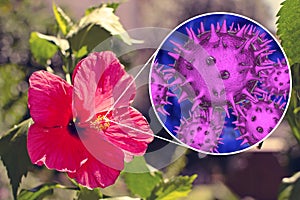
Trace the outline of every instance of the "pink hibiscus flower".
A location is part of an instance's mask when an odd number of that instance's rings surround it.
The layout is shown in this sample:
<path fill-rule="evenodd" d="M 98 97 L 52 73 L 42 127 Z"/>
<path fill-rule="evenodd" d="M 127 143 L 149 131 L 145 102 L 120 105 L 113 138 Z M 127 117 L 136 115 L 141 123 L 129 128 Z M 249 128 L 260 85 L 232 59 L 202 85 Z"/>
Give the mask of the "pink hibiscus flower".
<path fill-rule="evenodd" d="M 73 86 L 54 74 L 44 71 L 37 71 L 32 74 L 29 81 L 30 85 L 28 93 L 28 104 L 34 124 L 29 128 L 27 144 L 30 159 L 35 164 L 67 173 L 69 177 L 74 179 L 79 183 L 89 188 L 105 187 L 114 183 L 124 166 L 124 160 L 128 161 L 134 156 L 144 155 L 148 145 L 153 139 L 153 134 L 145 118 L 130 105 L 135 95 L 135 85 L 130 83 L 134 80 L 126 71 L 112 52 L 102 52 L 100 53 L 93 53 L 78 63 L 73 74 Z M 126 91 L 125 95 L 121 94 Z"/>

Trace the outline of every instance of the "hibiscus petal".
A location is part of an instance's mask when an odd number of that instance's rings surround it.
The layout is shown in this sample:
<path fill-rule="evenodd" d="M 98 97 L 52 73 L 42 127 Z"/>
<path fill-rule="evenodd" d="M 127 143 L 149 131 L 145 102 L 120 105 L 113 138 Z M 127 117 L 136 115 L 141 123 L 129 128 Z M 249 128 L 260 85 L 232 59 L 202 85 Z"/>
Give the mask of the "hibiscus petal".
<path fill-rule="evenodd" d="M 121 97 L 115 107 L 128 106 L 134 98 L 135 92 L 135 85 L 132 76 L 126 73 L 124 68 L 116 57 L 112 52 L 106 51 L 108 52 L 94 52 L 78 63 L 73 74 L 74 86 L 74 91 L 73 108 L 74 116 L 77 116 L 82 121 L 87 121 L 93 117 L 97 113 L 109 110 L 115 102 L 127 88 L 126 94 Z"/>
<path fill-rule="evenodd" d="M 72 86 L 65 81 L 59 77 L 51 73 L 44 71 L 37 71 L 32 74 L 29 80 L 30 86 L 28 92 L 28 104 L 30 111 L 31 116 L 35 122 L 42 126 L 47 127 L 62 126 L 66 126 L 72 118 Z"/>
<path fill-rule="evenodd" d="M 74 179 L 80 184 L 87 187 L 87 188 L 92 189 L 99 187 L 103 188 L 111 185 L 114 184 L 120 173 L 120 171 L 107 166 L 102 163 L 91 155 L 90 155 L 88 159 L 76 172 L 72 173 L 68 173 L 69 177 Z"/>
<path fill-rule="evenodd" d="M 82 163 L 87 157 L 87 152 L 78 137 L 79 136 L 73 135 L 68 131 L 67 127 L 48 128 L 44 128 L 34 123 L 29 129 L 28 133 L 27 144 L 28 152 L 32 163 L 42 166 L 44 164 L 47 168 L 65 172 L 73 172 L 79 168 Z"/>
<path fill-rule="evenodd" d="M 96 94 L 96 104 L 98 108 L 99 106 L 98 112 L 101 111 L 106 111 L 110 109 L 112 105 L 107 106 L 103 106 L 101 100 L 97 97 L 102 95 L 106 95 L 109 94 L 113 99 L 113 103 L 116 103 L 114 106 L 116 108 L 124 106 L 128 107 L 133 100 L 135 95 L 136 87 L 135 89 L 135 84 L 132 76 L 127 73 L 122 65 L 118 62 L 113 63 L 106 69 L 101 77 L 100 81 L 98 82 L 98 86 Z M 116 101 L 116 100 L 118 100 L 117 104 Z M 124 94 L 122 93 L 125 92 Z"/>
<path fill-rule="evenodd" d="M 153 133 L 147 121 L 142 114 L 132 107 L 124 108 L 114 109 L 111 119 L 114 122 L 111 122 L 109 128 L 104 131 L 104 133 L 111 142 L 122 149 L 127 153 L 130 153 L 131 155 L 135 155 L 139 156 L 144 154 L 147 148 L 147 144 L 153 140 Z"/>
<path fill-rule="evenodd" d="M 110 142 L 102 135 L 96 129 L 88 128 L 80 129 L 79 127 L 78 131 L 78 135 L 86 149 L 94 158 L 98 160 L 102 163 L 108 166 L 117 170 L 122 170 L 124 167 L 124 152 L 116 146 L 114 145 Z"/>

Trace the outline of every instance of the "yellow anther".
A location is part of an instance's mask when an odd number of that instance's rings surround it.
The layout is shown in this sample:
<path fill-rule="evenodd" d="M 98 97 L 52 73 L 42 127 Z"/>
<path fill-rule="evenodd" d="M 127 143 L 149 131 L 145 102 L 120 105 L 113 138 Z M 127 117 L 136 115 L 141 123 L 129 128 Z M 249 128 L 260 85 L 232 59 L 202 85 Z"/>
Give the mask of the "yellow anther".
<path fill-rule="evenodd" d="M 97 120 L 90 122 L 90 127 L 95 129 L 99 131 L 101 131 L 102 129 L 102 131 L 107 129 L 110 125 L 109 119 L 107 117 L 100 115 L 95 119 Z"/>

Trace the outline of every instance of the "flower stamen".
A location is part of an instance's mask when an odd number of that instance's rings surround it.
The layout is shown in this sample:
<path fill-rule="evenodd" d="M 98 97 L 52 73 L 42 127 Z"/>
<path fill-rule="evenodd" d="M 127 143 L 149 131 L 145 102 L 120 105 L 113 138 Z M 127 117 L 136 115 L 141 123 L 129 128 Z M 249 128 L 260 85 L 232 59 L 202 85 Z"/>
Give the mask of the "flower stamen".
<path fill-rule="evenodd" d="M 107 129 L 110 125 L 110 121 L 109 120 L 106 116 L 102 115 L 99 115 L 96 119 L 95 121 L 91 121 L 90 123 L 90 127 L 95 129 L 99 131 L 103 131 Z"/>

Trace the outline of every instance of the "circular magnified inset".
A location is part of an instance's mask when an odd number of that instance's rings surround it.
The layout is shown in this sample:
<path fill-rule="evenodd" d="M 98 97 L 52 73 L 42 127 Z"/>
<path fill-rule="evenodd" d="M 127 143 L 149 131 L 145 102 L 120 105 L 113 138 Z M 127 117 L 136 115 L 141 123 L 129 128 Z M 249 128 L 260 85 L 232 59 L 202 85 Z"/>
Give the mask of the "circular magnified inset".
<path fill-rule="evenodd" d="M 231 154 L 240 152 L 260 143 L 270 135 L 281 121 L 288 105 L 291 88 L 291 75 L 285 54 L 276 40 L 266 29 L 256 22 L 243 16 L 229 13 L 211 13 L 195 17 L 181 24 L 170 33 L 161 45 L 152 65 L 150 73 L 150 95 L 153 106 L 160 121 L 170 134 L 182 144 L 202 153 L 213 154 Z"/>

